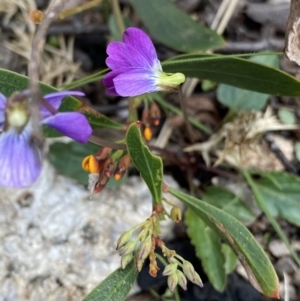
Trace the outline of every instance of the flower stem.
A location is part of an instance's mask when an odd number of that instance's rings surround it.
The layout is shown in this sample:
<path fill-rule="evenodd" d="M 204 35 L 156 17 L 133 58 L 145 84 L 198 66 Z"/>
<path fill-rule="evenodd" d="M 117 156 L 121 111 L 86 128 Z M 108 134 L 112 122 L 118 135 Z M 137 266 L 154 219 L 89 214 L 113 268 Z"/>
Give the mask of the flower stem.
<path fill-rule="evenodd" d="M 115 20 L 119 33 L 120 37 L 122 37 L 123 33 L 125 30 L 125 26 L 123 21 L 123 17 L 122 16 L 120 7 L 119 2 L 118 0 L 111 0 L 111 4 L 113 13 Z"/>
<path fill-rule="evenodd" d="M 188 136 L 191 143 L 194 143 L 193 133 L 190 121 L 189 120 L 187 112 L 187 107 L 185 102 L 184 99 L 181 88 L 180 86 L 178 89 L 178 96 L 181 108 L 185 122 Z"/>

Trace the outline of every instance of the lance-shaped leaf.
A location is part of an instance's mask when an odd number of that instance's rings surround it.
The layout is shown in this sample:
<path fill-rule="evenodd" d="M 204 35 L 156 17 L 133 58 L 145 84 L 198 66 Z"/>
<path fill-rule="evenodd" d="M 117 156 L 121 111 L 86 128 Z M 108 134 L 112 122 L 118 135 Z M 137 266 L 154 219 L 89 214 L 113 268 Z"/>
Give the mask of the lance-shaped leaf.
<path fill-rule="evenodd" d="M 90 123 L 93 128 L 102 128 L 123 129 L 124 126 L 112 120 L 98 112 L 90 108 L 74 97 L 69 96 L 64 98 L 62 103 L 59 109 L 60 112 L 77 111 L 82 112 L 86 116 Z M 0 92 L 8 97 L 16 91 L 21 91 L 27 89 L 29 81 L 27 77 L 4 69 L 0 69 L 0 82 L 1 88 Z M 40 88 L 42 94 L 52 93 L 53 92 L 58 92 L 58 90 L 48 85 L 41 83 Z M 62 135 L 53 129 L 46 126 L 44 132 L 46 137 L 57 137 Z"/>
<path fill-rule="evenodd" d="M 187 227 L 187 232 L 190 238 L 193 245 L 195 246 L 196 254 L 201 260 L 204 270 L 210 281 L 217 291 L 221 291 L 225 288 L 226 282 L 225 259 L 224 253 L 222 251 L 222 246 L 220 240 L 219 235 L 209 228 L 206 224 L 194 211 L 189 208 L 185 214 L 185 223 Z"/>
<path fill-rule="evenodd" d="M 105 279 L 85 297 L 82 301 L 121 301 L 125 300 L 137 276 L 137 272 L 134 265 L 133 261 L 127 265 L 125 269 L 120 268 L 115 271 L 111 274 Z"/>
<path fill-rule="evenodd" d="M 231 247 L 237 256 L 247 273 L 249 280 L 254 287 L 268 297 L 279 298 L 279 290 L 278 279 L 274 269 L 269 259 L 258 243 L 247 228 L 232 216 L 225 212 L 215 207 L 197 199 L 175 189 L 169 188 L 169 192 L 178 198 L 196 213 L 209 227 L 217 232 Z"/>
<path fill-rule="evenodd" d="M 193 20 L 188 15 L 178 8 L 169 0 L 130 0 L 130 2 L 141 19 L 149 31 L 152 37 L 171 48 L 183 52 L 194 52 L 202 50 L 202 51 L 223 46 L 224 42 L 221 36 L 214 31 L 201 25 Z"/>
<path fill-rule="evenodd" d="M 268 94 L 284 96 L 300 96 L 300 82 L 292 76 L 284 72 L 274 68 L 245 59 L 234 56 L 222 55 L 204 55 L 199 54 L 195 55 L 183 55 L 171 60 L 165 61 L 163 64 L 163 68 L 165 72 L 179 72 L 183 73 L 188 77 L 192 77 L 211 80 L 216 82 L 230 85 L 244 89 Z"/>
<path fill-rule="evenodd" d="M 134 123 L 130 125 L 127 131 L 126 138 L 127 149 L 133 163 L 140 173 L 147 185 L 152 195 L 154 203 L 161 204 L 162 198 L 162 183 L 163 167 L 161 158 L 152 154 L 149 149 L 145 144 L 142 138 L 140 130 L 140 123 Z"/>

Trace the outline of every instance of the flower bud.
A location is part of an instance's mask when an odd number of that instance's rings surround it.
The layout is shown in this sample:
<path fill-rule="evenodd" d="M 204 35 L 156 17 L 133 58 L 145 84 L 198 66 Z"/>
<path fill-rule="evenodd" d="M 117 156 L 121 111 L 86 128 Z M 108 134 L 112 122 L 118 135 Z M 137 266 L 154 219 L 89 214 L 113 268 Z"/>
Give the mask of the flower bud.
<path fill-rule="evenodd" d="M 168 276 L 173 274 L 176 273 L 177 267 L 178 269 L 178 264 L 176 263 L 170 263 L 172 264 L 168 264 L 165 268 L 162 274 L 164 276 Z"/>
<path fill-rule="evenodd" d="M 126 244 L 124 246 L 120 253 L 121 256 L 123 256 L 133 252 L 135 249 L 137 242 L 137 240 L 132 240 L 134 241 L 130 241 Z"/>
<path fill-rule="evenodd" d="M 122 179 L 124 175 L 127 171 L 129 167 L 130 163 L 130 156 L 127 154 L 120 159 L 120 160 L 114 173 L 114 179 L 118 181 Z"/>
<path fill-rule="evenodd" d="M 153 133 L 151 128 L 147 123 L 143 132 L 143 135 L 146 140 L 149 141 L 152 139 Z"/>
<path fill-rule="evenodd" d="M 152 239 L 150 234 L 141 244 L 138 250 L 137 254 L 137 258 L 138 260 L 142 260 L 144 261 L 149 255 L 152 248 Z"/>
<path fill-rule="evenodd" d="M 143 266 L 145 260 L 138 259 L 137 255 L 135 258 L 135 266 L 137 271 L 140 272 Z"/>
<path fill-rule="evenodd" d="M 105 160 L 110 156 L 112 149 L 107 147 L 104 147 L 102 148 L 97 152 L 96 157 L 99 161 Z"/>
<path fill-rule="evenodd" d="M 122 234 L 119 238 L 117 244 L 117 249 L 116 247 L 117 251 L 119 249 L 129 242 L 131 238 L 134 231 L 135 230 L 131 229 L 127 231 Z"/>
<path fill-rule="evenodd" d="M 125 269 L 127 265 L 131 262 L 133 258 L 133 254 L 131 253 L 124 255 L 121 257 L 121 265 L 122 269 Z"/>
<path fill-rule="evenodd" d="M 179 223 L 180 222 L 182 218 L 182 214 L 180 208 L 177 206 L 173 206 L 171 210 L 170 215 L 171 219 L 177 223 Z"/>
<path fill-rule="evenodd" d="M 154 102 L 152 102 L 150 108 L 150 113 L 151 121 L 154 126 L 158 126 L 160 122 L 161 116 L 161 114 L 159 106 Z"/>
<path fill-rule="evenodd" d="M 90 173 L 98 173 L 102 170 L 100 170 L 100 166 L 99 162 L 94 155 L 90 155 L 86 157 L 85 157 L 82 162 L 82 168 L 86 171 Z"/>
<path fill-rule="evenodd" d="M 183 288 L 181 289 L 187 290 L 187 280 L 184 274 L 179 270 L 177 270 L 176 273 L 178 277 L 178 284 Z"/>
<path fill-rule="evenodd" d="M 146 108 L 144 108 L 142 114 L 142 121 L 144 124 L 148 124 L 150 120 L 149 119 L 150 115 L 149 114 L 149 110 Z"/>
<path fill-rule="evenodd" d="M 103 176 L 107 178 L 108 179 L 110 178 L 114 171 L 115 167 L 115 163 L 112 158 L 108 158 L 104 163 L 103 168 L 103 173 L 102 171 Z"/>
<path fill-rule="evenodd" d="M 36 24 L 38 24 L 42 22 L 44 18 L 44 13 L 42 11 L 34 9 L 29 12 L 29 16 L 30 20 Z"/>
<path fill-rule="evenodd" d="M 182 269 L 183 267 L 183 272 L 188 279 L 192 282 L 200 286 L 201 288 L 203 285 L 203 284 L 200 277 L 196 271 L 195 271 L 193 266 L 190 262 L 186 261 L 184 261 L 183 264 Z"/>
<path fill-rule="evenodd" d="M 172 275 L 168 276 L 168 281 L 167 279 L 168 286 L 171 292 L 173 293 L 174 290 L 178 283 L 178 277 L 176 273 L 173 273 L 175 274 L 170 274 Z"/>

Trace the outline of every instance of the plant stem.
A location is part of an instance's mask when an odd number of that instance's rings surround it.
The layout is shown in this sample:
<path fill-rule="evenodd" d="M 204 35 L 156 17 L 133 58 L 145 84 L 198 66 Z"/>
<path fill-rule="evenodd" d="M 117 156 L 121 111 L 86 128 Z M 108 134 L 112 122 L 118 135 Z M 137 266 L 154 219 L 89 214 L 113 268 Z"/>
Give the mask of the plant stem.
<path fill-rule="evenodd" d="M 193 131 L 192 130 L 191 124 L 188 117 L 187 108 L 186 104 L 184 100 L 184 97 L 182 93 L 181 87 L 179 87 L 178 90 L 178 96 L 180 104 L 181 109 L 182 111 L 186 126 L 188 136 L 191 143 L 194 143 Z"/>
<path fill-rule="evenodd" d="M 125 30 L 125 26 L 124 24 L 122 15 L 120 7 L 119 2 L 118 0 L 111 0 L 111 4 L 113 13 L 115 20 L 119 33 L 120 37 L 122 37 L 123 33 Z"/>
<path fill-rule="evenodd" d="M 61 19 L 67 18 L 68 17 L 82 12 L 86 10 L 94 7 L 101 3 L 104 0 L 92 0 L 80 6 L 77 6 L 74 8 L 64 10 L 57 16 Z"/>
<path fill-rule="evenodd" d="M 300 259 L 296 253 L 291 246 L 287 237 L 276 220 L 272 215 L 267 206 L 257 187 L 250 174 L 247 170 L 243 170 L 242 173 L 252 190 L 254 194 L 256 200 L 258 204 L 261 209 L 265 214 L 271 223 L 278 235 L 285 244 L 294 259 L 299 266 L 300 266 Z"/>

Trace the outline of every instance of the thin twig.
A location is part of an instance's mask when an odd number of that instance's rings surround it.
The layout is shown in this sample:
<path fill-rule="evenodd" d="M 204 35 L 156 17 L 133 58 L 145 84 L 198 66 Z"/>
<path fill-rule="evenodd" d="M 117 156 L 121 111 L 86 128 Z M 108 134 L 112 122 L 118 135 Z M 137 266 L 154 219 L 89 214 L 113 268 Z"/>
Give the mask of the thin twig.
<path fill-rule="evenodd" d="M 44 20 L 39 26 L 33 39 L 32 46 L 31 58 L 29 64 L 29 80 L 31 99 L 31 105 L 30 109 L 31 113 L 31 121 L 33 129 L 33 137 L 38 141 L 42 141 L 42 131 L 40 125 L 40 116 L 39 107 L 41 102 L 51 112 L 53 108 L 49 106 L 48 102 L 44 101 L 41 95 L 39 88 L 39 69 L 41 60 L 41 56 L 45 43 L 47 30 L 60 11 L 62 10 L 66 1 L 57 0 L 53 0 L 50 4 L 45 14 Z"/>

